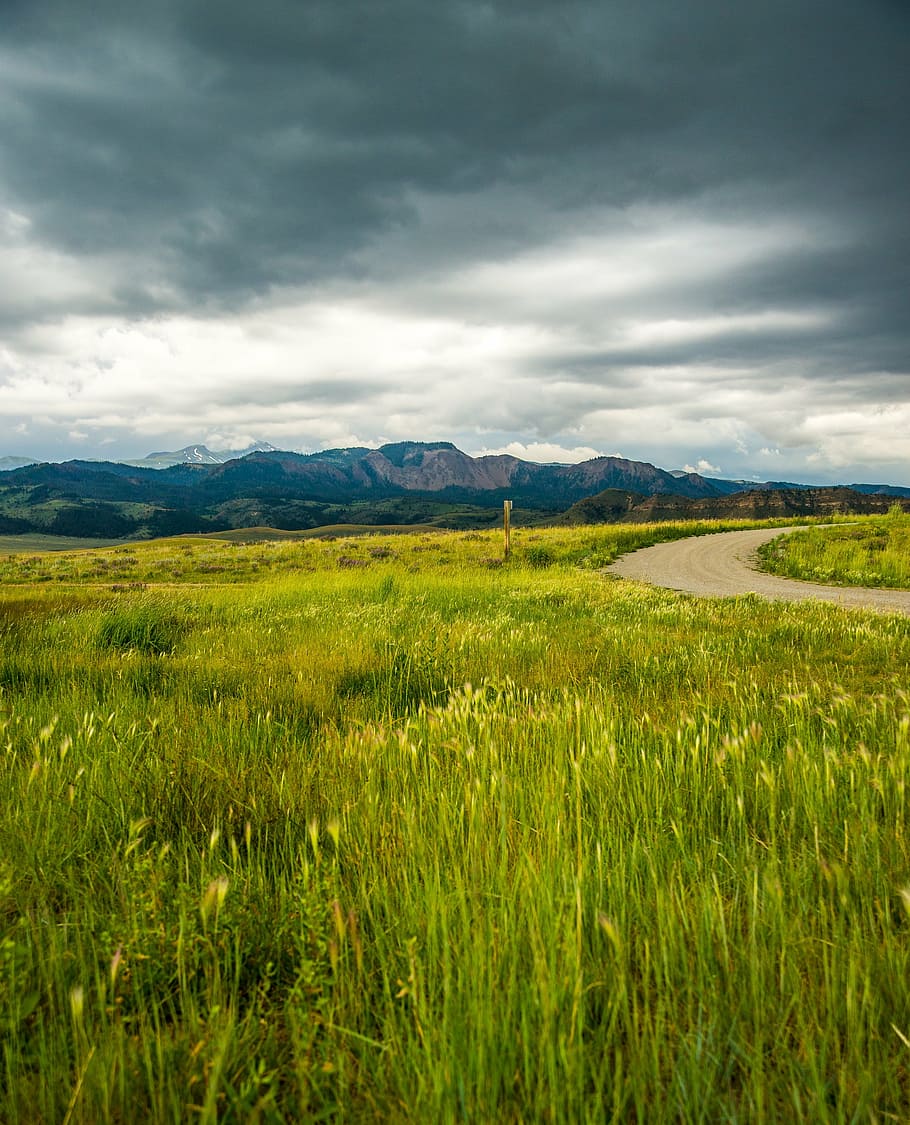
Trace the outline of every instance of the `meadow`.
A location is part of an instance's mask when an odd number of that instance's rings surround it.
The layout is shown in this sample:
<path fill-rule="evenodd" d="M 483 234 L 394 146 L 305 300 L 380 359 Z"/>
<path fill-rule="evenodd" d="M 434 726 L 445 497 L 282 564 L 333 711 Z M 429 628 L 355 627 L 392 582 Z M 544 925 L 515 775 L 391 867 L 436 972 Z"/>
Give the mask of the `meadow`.
<path fill-rule="evenodd" d="M 754 597 L 706 601 L 604 577 L 598 570 L 624 549 L 691 530 L 678 525 L 516 531 L 512 558 L 503 563 L 500 538 L 487 531 L 264 542 L 173 540 L 51 555 L 9 554 L 0 561 L 0 1120 L 11 1123 L 177 1121 L 605 1122 L 902 1121 L 910 1117 L 910 842 L 908 820 L 910 619 L 811 605 L 768 604 Z"/>
<path fill-rule="evenodd" d="M 853 517 L 847 522 L 831 527 L 814 527 L 805 529 L 766 545 L 761 552 L 764 569 L 781 576 L 829 584 L 910 589 L 910 518 L 896 506 L 888 516 Z"/>

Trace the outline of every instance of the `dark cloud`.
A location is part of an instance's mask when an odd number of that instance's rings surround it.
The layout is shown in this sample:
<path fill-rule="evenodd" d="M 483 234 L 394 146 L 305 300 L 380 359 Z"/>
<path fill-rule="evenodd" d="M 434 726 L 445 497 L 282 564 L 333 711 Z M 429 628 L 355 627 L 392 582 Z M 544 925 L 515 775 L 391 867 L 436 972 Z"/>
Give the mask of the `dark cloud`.
<path fill-rule="evenodd" d="M 7 0 L 0 8 L 0 218 L 6 213 L 8 258 L 0 260 L 0 331 L 26 355 L 40 346 L 27 327 L 92 314 L 153 319 L 177 314 L 210 320 L 260 309 L 278 292 L 329 302 L 346 293 L 404 316 L 446 316 L 470 323 L 528 324 L 559 337 L 524 357 L 521 380 L 538 380 L 533 402 L 554 426 L 581 425 L 586 405 L 549 393 L 546 380 L 632 394 L 646 372 L 692 366 L 724 380 L 786 378 L 826 389 L 833 404 L 851 386 L 861 401 L 905 402 L 910 368 L 910 227 L 907 107 L 910 103 L 910 7 L 894 0 L 769 0 L 761 5 L 702 0 L 670 4 L 655 0 L 284 0 L 158 0 L 148 3 Z M 701 271 L 696 246 L 681 269 L 672 243 L 644 246 L 652 280 L 604 295 L 597 287 L 622 247 L 626 272 L 651 216 L 730 231 L 731 240 L 768 234 L 770 250 Z M 548 249 L 599 238 L 602 258 L 592 265 L 590 292 L 547 281 Z M 373 382 L 354 371 L 337 380 L 317 370 L 300 375 L 300 395 L 326 407 L 371 397 Z M 543 258 L 524 286 L 471 285 L 479 266 L 524 261 L 539 248 Z M 231 385 L 223 403 L 281 404 L 294 390 L 285 378 L 265 387 Z M 634 318 L 707 324 L 703 333 L 623 335 Z M 522 425 L 533 426 L 533 409 L 521 405 Z"/>
<path fill-rule="evenodd" d="M 393 393 L 397 388 L 392 382 L 383 384 L 372 381 L 341 376 L 330 380 L 300 381 L 284 384 L 280 383 L 254 386 L 239 386 L 229 387 L 219 394 L 219 404 L 223 406 L 254 406 L 258 408 L 281 407 L 303 402 L 317 406 L 327 406 L 344 405 L 355 401 L 362 404 L 374 403 L 383 396 Z"/>
<path fill-rule="evenodd" d="M 569 225 L 574 207 L 729 193 L 715 205 L 749 210 L 825 202 L 840 216 L 875 206 L 902 213 L 908 147 L 904 142 L 909 63 L 906 13 L 893 5 L 772 1 L 764 5 L 581 3 L 266 2 L 181 3 L 94 5 L 90 11 L 38 1 L 5 9 L 5 41 L 15 64 L 5 80 L 1 182 L 9 203 L 28 212 L 38 237 L 76 254 L 129 250 L 140 255 L 136 275 L 120 292 L 125 304 L 159 306 L 156 290 L 213 301 L 332 274 L 349 266 L 350 255 L 392 226 L 417 227 L 409 192 L 475 193 L 502 181 L 521 185 L 529 197 L 542 191 Z"/>

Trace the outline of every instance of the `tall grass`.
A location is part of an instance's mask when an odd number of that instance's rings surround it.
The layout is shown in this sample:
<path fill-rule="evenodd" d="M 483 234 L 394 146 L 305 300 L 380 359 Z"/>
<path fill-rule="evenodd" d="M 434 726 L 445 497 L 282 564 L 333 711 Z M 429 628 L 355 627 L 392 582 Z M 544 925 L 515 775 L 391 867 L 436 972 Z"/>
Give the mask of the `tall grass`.
<path fill-rule="evenodd" d="M 853 523 L 831 527 L 806 529 L 773 541 L 760 550 L 764 569 L 788 577 L 831 584 L 910 589 L 910 517 L 896 507 L 888 516 L 867 518 Z"/>
<path fill-rule="evenodd" d="M 910 1113 L 910 851 L 906 783 L 910 762 L 909 621 L 815 606 L 770 606 L 752 597 L 706 602 L 599 577 L 553 531 L 533 541 L 543 553 L 503 568 L 483 564 L 490 543 L 471 539 L 401 544 L 362 567 L 275 568 L 252 583 L 113 592 L 96 585 L 14 587 L 0 595 L 0 878 L 0 1118 L 4 1121 L 807 1121 L 904 1120 Z"/>
<path fill-rule="evenodd" d="M 37 550 L 0 554 L 0 582 L 5 586 L 42 583 L 115 586 L 120 593 L 150 585 L 234 585 L 282 575 L 298 575 L 303 571 L 350 569 L 384 570 L 391 566 L 416 571 L 443 567 L 460 569 L 489 568 L 502 562 L 502 533 L 440 531 L 435 529 L 410 535 L 377 533 L 358 537 L 326 535 L 318 538 L 228 540 L 182 537 L 87 550 L 41 554 Z M 756 526 L 744 521 L 705 521 L 698 523 L 670 523 L 616 526 L 603 528 L 575 527 L 513 530 L 515 565 L 543 566 L 569 562 L 592 568 L 605 566 L 626 551 L 691 534 L 703 534 L 736 527 Z"/>

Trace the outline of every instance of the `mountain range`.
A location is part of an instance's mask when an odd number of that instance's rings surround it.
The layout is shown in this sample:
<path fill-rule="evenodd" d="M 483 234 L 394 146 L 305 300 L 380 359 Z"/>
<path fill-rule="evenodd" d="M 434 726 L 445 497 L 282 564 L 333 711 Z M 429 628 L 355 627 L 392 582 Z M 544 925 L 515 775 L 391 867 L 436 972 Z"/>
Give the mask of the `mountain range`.
<path fill-rule="evenodd" d="M 241 458 L 253 452 L 278 452 L 276 447 L 267 442 L 258 441 L 238 450 L 210 450 L 203 444 L 188 445 L 179 450 L 153 452 L 140 459 L 127 459 L 107 463 L 121 464 L 137 467 L 156 469 L 163 469 L 182 464 L 223 464 L 230 460 Z M 33 458 L 10 456 L 1 456 L 0 461 L 0 472 L 6 471 L 41 463 Z"/>
<path fill-rule="evenodd" d="M 645 496 L 614 489 L 610 489 L 577 502 L 557 522 L 573 524 L 622 523 L 643 523 L 664 521 L 715 520 L 743 519 L 752 520 L 845 514 L 885 514 L 896 503 L 906 511 L 910 510 L 910 497 L 880 492 L 863 493 L 847 487 L 753 488 L 721 496 L 693 498 L 663 494 Z"/>
<path fill-rule="evenodd" d="M 494 523 L 503 500 L 511 498 L 526 522 L 552 521 L 585 499 L 616 490 L 636 499 L 629 507 L 640 507 L 649 497 L 675 497 L 673 504 L 650 502 L 651 518 L 671 518 L 660 512 L 678 509 L 680 501 L 704 503 L 705 515 L 715 501 L 746 492 L 812 492 L 809 486 L 722 480 L 688 472 L 675 475 L 645 462 L 602 456 L 579 464 L 538 464 L 507 455 L 469 456 L 448 442 L 397 442 L 374 449 L 355 447 L 305 454 L 280 451 L 264 443 L 236 458 L 195 445 L 173 453 L 158 453 L 133 463 L 76 460 L 59 463 L 30 464 L 7 470 L 0 479 L 0 533 L 34 532 L 91 537 L 138 537 L 261 526 L 295 530 L 339 523 L 385 524 L 434 523 L 445 526 L 484 526 Z M 910 488 L 865 485 L 852 492 L 910 497 Z M 178 457 L 167 467 L 150 467 Z"/>

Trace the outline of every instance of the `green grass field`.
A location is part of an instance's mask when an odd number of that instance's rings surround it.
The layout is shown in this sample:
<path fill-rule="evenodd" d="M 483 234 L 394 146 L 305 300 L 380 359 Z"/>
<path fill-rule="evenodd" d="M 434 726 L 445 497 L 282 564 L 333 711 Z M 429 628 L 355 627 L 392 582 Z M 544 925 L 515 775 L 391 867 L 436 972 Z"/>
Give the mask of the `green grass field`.
<path fill-rule="evenodd" d="M 783 576 L 828 584 L 910 589 L 910 518 L 896 508 L 886 517 L 858 517 L 837 526 L 808 528 L 766 545 L 760 552 L 764 569 Z"/>
<path fill-rule="evenodd" d="M 70 551 L 85 549 L 91 549 L 113 545 L 119 541 L 111 539 L 107 540 L 76 538 L 49 535 L 29 534 L 27 535 L 0 535 L 0 555 L 10 554 Z"/>
<path fill-rule="evenodd" d="M 502 565 L 500 536 L 479 532 L 252 543 L 184 539 L 0 561 L 0 994 L 2 1122 L 204 1121 L 585 1122 L 906 1121 L 910 1115 L 910 839 L 908 821 L 910 619 L 755 599 L 699 600 L 602 577 L 597 570 L 623 550 L 686 530 L 662 526 L 516 532 L 513 559 Z"/>

